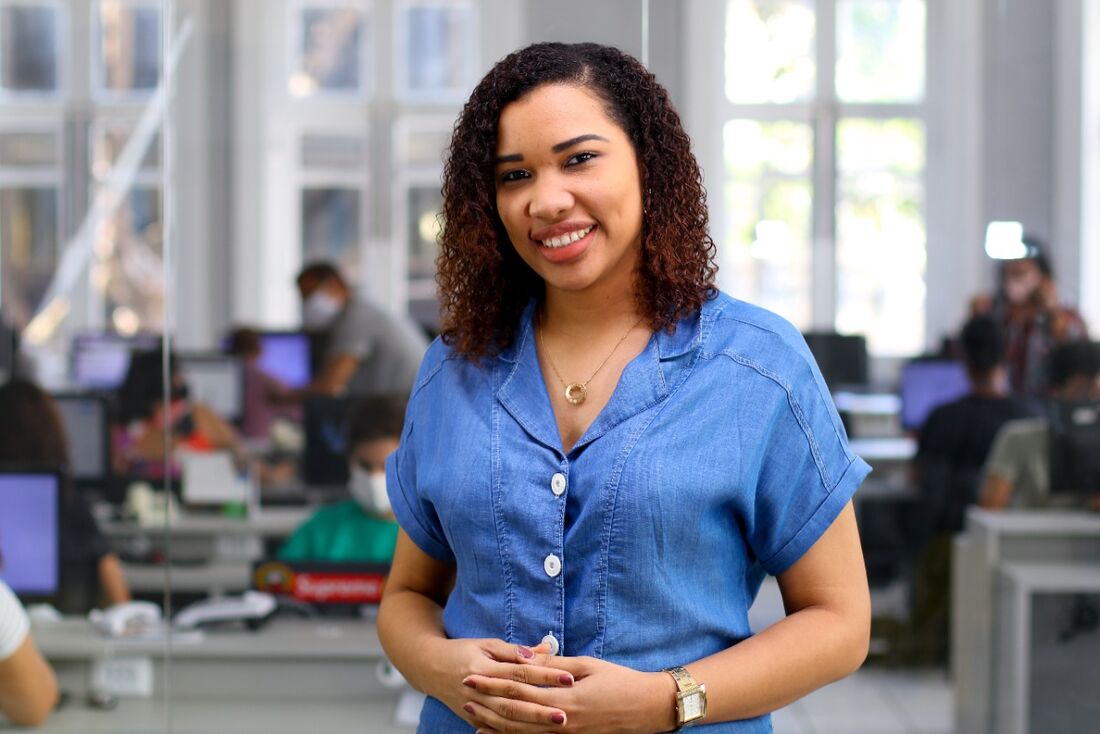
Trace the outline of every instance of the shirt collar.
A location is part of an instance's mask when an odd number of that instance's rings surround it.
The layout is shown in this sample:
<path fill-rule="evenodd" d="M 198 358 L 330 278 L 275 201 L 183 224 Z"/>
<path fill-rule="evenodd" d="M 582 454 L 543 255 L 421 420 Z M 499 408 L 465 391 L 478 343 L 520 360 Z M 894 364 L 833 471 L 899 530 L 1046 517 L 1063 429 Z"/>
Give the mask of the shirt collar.
<path fill-rule="evenodd" d="M 680 357 L 701 347 L 703 342 L 703 330 L 701 326 L 701 313 L 694 313 L 680 320 L 672 333 L 662 330 L 656 334 L 658 355 L 661 361 Z M 531 299 L 523 310 L 511 344 L 502 350 L 498 358 L 506 362 L 513 363 L 517 362 L 524 339 L 533 337 L 533 326 L 535 311 L 538 305 L 536 299 Z M 712 301 L 706 301 L 701 312 L 707 312 Z"/>
<path fill-rule="evenodd" d="M 668 395 L 672 375 L 688 366 L 661 365 L 691 352 L 702 345 L 701 319 L 697 313 L 679 321 L 674 333 L 660 332 L 654 335 L 641 353 L 626 366 L 617 388 L 611 399 L 573 448 L 572 453 L 603 435 L 617 425 L 662 400 Z M 537 357 L 534 326 L 535 302 L 533 299 L 524 310 L 513 343 L 499 354 L 500 360 L 509 364 L 497 393 L 500 402 L 534 439 L 550 448 L 561 451 L 560 437 Z"/>

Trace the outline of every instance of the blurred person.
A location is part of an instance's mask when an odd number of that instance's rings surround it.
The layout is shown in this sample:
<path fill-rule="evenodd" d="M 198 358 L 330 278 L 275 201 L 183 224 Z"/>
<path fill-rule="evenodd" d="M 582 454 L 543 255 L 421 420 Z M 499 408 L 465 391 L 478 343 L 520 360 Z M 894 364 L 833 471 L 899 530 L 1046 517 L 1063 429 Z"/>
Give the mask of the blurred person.
<path fill-rule="evenodd" d="M 985 467 L 980 503 L 983 508 L 994 510 L 1006 508 L 1041 508 L 1075 501 L 1071 499 L 1055 500 L 1050 496 L 1049 422 L 1044 416 L 1009 422 L 998 432 Z M 1100 398 L 1100 343 L 1086 342 L 1073 342 L 1056 346 L 1050 353 L 1048 367 L 1050 378 L 1049 399 L 1063 401 L 1082 400 Z M 1096 509 L 1100 509 L 1100 497 L 1094 497 L 1087 502 Z"/>
<path fill-rule="evenodd" d="M 12 377 L 30 376 L 30 365 L 20 347 L 19 333 L 15 326 L 10 324 L 5 314 L 0 309 L 0 380 L 5 380 Z"/>
<path fill-rule="evenodd" d="M 970 394 L 938 407 L 930 414 L 921 430 L 913 467 L 923 515 L 912 585 L 910 617 L 892 646 L 891 657 L 896 663 L 944 665 L 949 649 L 950 575 L 952 537 L 963 528 L 966 508 L 977 502 L 982 470 L 998 431 L 1007 422 L 1030 416 L 1031 412 L 1025 403 L 1008 395 L 1004 335 L 996 320 L 989 315 L 972 317 L 964 326 L 959 339 L 970 384 Z"/>
<path fill-rule="evenodd" d="M 57 606 L 65 613 L 82 614 L 94 607 L 130 601 L 131 594 L 118 557 L 112 550 L 109 541 L 100 530 L 85 500 L 77 494 L 68 473 L 69 441 L 57 405 L 48 394 L 32 382 L 16 378 L 0 387 L 0 464 L 19 466 L 39 466 L 63 470 L 60 525 L 60 589 Z"/>
<path fill-rule="evenodd" d="M 279 558 L 285 560 L 391 562 L 398 530 L 386 491 L 385 459 L 398 448 L 407 400 L 404 395 L 374 395 L 360 398 L 352 409 L 347 429 L 350 499 L 319 510 L 297 529 L 278 552 Z"/>
<path fill-rule="evenodd" d="M 166 448 L 174 452 L 181 449 L 199 452 L 230 451 L 242 465 L 246 458 L 237 433 L 226 420 L 205 404 L 190 400 L 188 387 L 174 357 L 169 358 L 169 382 L 165 385 L 162 352 L 158 350 L 134 352 L 126 377 L 116 393 L 115 424 L 112 432 L 113 460 L 116 474 L 158 480 L 165 477 L 164 463 Z M 179 476 L 179 467 L 173 463 L 172 476 Z M 165 406 L 166 393 L 170 402 Z"/>
<path fill-rule="evenodd" d="M 1013 394 L 1039 401 L 1046 393 L 1049 378 L 1045 370 L 1047 356 L 1054 345 L 1088 339 L 1088 330 L 1082 317 L 1075 309 L 1060 303 L 1053 271 L 1042 242 L 1034 236 L 1025 235 L 1023 241 L 1029 255 L 1023 258 L 1002 261 L 999 270 L 999 289 L 994 297 L 985 296 L 974 299 L 971 304 L 972 315 L 990 314 L 1001 323 L 1006 335 L 1006 356 L 1010 389 Z"/>
<path fill-rule="evenodd" d="M 276 377 L 265 372 L 259 364 L 262 346 L 260 333 L 255 329 L 242 327 L 232 330 L 229 352 L 240 358 L 243 372 L 244 414 L 240 432 L 248 438 L 265 439 L 270 438 L 271 428 L 277 420 L 284 419 L 299 423 L 302 419 L 302 410 L 296 392 Z"/>
<path fill-rule="evenodd" d="M 37 649 L 31 636 L 28 618 L 22 606 L 4 581 L 0 579 L 0 713 L 17 726 L 35 727 L 43 724 L 57 703 L 59 696 L 57 680 L 52 669 Z M 0 569 L 3 562 L 0 556 Z"/>
<path fill-rule="evenodd" d="M 427 347 L 425 335 L 410 319 L 394 315 L 356 293 L 334 265 L 322 261 L 305 265 L 295 280 L 302 300 L 303 326 L 308 331 L 325 333 L 325 348 L 319 371 L 305 393 L 328 395 L 408 392 L 412 388 L 420 362 Z"/>

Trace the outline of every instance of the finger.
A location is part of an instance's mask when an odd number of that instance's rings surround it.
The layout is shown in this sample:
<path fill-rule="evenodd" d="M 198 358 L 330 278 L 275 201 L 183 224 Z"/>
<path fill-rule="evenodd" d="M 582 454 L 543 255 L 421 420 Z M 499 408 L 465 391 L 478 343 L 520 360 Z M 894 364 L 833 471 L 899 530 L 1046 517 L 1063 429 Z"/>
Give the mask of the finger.
<path fill-rule="evenodd" d="M 560 669 L 531 666 L 502 665 L 493 675 L 471 674 L 461 682 L 469 688 L 494 695 L 501 695 L 516 683 L 524 684 L 531 689 L 519 698 L 542 703 L 542 697 L 538 694 L 545 688 L 567 688 L 572 686 L 575 680 L 573 675 Z"/>
<path fill-rule="evenodd" d="M 485 639 L 482 646 L 486 654 L 493 659 L 504 662 L 513 662 L 519 657 L 524 657 L 529 652 L 533 654 L 549 652 L 549 647 L 541 643 L 533 648 L 528 646 L 517 645 L 496 639 Z"/>
<path fill-rule="evenodd" d="M 567 721 L 566 713 L 562 710 L 512 699 L 474 694 L 478 698 L 464 703 L 462 708 L 478 722 L 506 734 L 532 734 L 546 731 L 548 727 L 564 726 Z"/>
<path fill-rule="evenodd" d="M 540 653 L 520 645 L 516 652 L 516 659 L 520 664 L 528 666 L 537 666 L 560 669 L 572 674 L 576 678 L 580 678 L 590 673 L 592 657 L 584 657 L 556 656 L 548 653 Z"/>

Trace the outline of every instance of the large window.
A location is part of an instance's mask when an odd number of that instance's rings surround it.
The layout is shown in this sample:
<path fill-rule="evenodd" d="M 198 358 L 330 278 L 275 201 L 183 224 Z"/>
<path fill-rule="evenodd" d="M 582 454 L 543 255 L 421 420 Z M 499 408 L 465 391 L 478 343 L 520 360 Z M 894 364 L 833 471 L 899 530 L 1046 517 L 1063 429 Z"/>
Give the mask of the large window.
<path fill-rule="evenodd" d="M 52 96 L 60 90 L 63 59 L 61 55 L 63 15 L 57 1 L 33 0 L 9 1 L 0 4 L 0 96 Z"/>
<path fill-rule="evenodd" d="M 33 316 L 45 293 L 57 264 L 60 229 L 61 167 L 62 158 L 61 139 L 58 129 L 48 126 L 0 127 L 0 279 L 0 294 L 3 311 L 16 325 L 25 326 Z"/>
<path fill-rule="evenodd" d="M 370 88 L 371 75 L 370 54 L 372 46 L 369 42 L 370 3 L 333 0 L 309 0 L 309 2 L 292 2 L 290 6 L 290 28 L 292 56 L 289 90 L 295 97 L 327 96 L 366 96 Z"/>
<path fill-rule="evenodd" d="M 926 10 L 924 0 L 704 0 L 696 4 L 697 13 L 723 17 L 724 33 L 712 33 L 695 53 L 694 69 L 704 64 L 706 51 L 722 49 L 721 75 L 703 73 L 704 82 L 696 89 L 695 120 L 718 120 L 699 125 L 722 264 L 722 286 L 739 297 L 779 312 L 800 328 L 834 328 L 839 332 L 866 335 L 871 351 L 879 356 L 918 353 L 925 343 L 926 218 L 925 214 L 926 64 Z"/>
<path fill-rule="evenodd" d="M 93 40 L 93 90 L 98 99 L 115 102 L 140 101 L 156 88 L 160 74 L 161 46 L 161 0 L 97 0 Z"/>

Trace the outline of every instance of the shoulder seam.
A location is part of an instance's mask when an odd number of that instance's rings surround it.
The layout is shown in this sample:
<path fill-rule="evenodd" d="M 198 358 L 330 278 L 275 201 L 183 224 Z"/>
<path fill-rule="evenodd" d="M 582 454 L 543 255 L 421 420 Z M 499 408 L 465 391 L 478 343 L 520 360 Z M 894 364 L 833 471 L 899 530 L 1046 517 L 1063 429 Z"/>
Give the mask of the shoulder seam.
<path fill-rule="evenodd" d="M 736 352 L 726 349 L 712 356 L 724 356 L 735 362 L 753 370 L 765 378 L 770 380 L 783 389 L 787 397 L 788 404 L 808 443 L 812 457 L 827 490 L 831 493 L 835 486 L 826 467 L 819 447 L 800 404 L 795 396 L 791 385 L 778 374 L 768 369 L 762 365 Z"/>

